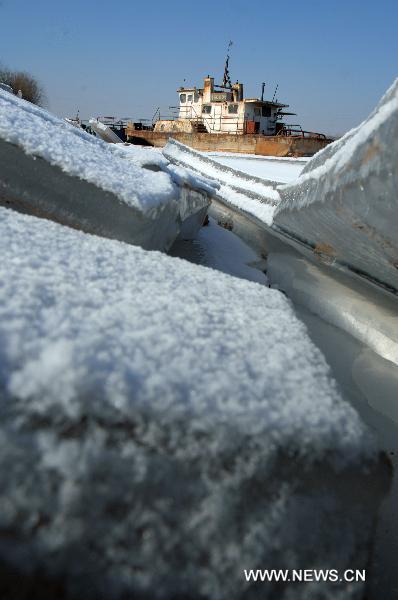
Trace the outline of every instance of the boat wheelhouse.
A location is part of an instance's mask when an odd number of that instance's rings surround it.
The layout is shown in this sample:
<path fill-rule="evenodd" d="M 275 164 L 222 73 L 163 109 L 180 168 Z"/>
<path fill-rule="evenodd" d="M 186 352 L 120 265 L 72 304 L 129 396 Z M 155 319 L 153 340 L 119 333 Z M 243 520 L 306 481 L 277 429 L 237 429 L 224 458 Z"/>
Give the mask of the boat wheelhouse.
<path fill-rule="evenodd" d="M 281 109 L 288 107 L 288 105 L 256 98 L 244 99 L 243 94 L 243 84 L 238 82 L 229 86 L 223 85 L 215 85 L 213 77 L 207 76 L 204 80 L 203 88 L 191 87 L 181 87 L 178 91 L 179 96 L 178 119 L 160 119 L 155 125 L 155 131 L 193 131 L 205 133 L 248 134 L 277 135 L 284 125 L 279 120 L 284 114 Z"/>

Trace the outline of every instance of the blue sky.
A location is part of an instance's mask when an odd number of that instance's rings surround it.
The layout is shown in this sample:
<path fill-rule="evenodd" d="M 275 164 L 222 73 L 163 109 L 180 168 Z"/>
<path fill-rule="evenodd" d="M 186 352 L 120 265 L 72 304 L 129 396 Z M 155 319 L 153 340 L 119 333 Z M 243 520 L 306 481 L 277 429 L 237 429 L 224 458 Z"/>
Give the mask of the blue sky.
<path fill-rule="evenodd" d="M 49 109 L 60 116 L 72 116 L 78 108 L 82 117 L 105 115 L 140 118 L 151 117 L 159 105 L 164 113 L 177 102 L 176 89 L 184 82 L 199 86 L 207 73 L 221 81 L 228 40 L 233 39 L 230 65 L 231 79 L 244 82 L 246 97 L 260 96 L 261 81 L 266 81 L 266 96 L 271 97 L 278 82 L 278 101 L 289 103 L 293 111 L 299 113 L 290 122 L 300 123 L 307 129 L 339 134 L 359 123 L 370 111 L 397 75 L 398 39 L 398 0 L 317 0 L 287 0 L 282 3 L 242 0 L 202 0 L 190 3 L 185 0 L 150 1 L 120 0 L 0 0 L 0 63 L 13 69 L 30 71 L 41 81 L 47 93 Z"/>

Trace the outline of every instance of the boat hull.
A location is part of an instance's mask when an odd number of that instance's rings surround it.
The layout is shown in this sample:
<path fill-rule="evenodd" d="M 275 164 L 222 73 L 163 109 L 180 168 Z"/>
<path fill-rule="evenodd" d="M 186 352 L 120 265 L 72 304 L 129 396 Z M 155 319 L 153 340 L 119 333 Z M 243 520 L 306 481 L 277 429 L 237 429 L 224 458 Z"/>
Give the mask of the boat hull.
<path fill-rule="evenodd" d="M 134 144 L 158 147 L 165 147 L 170 137 L 192 148 L 202 151 L 220 151 L 270 156 L 311 156 L 329 144 L 332 140 L 313 137 L 285 136 L 271 136 L 244 134 L 235 135 L 229 134 L 222 134 L 175 132 L 140 131 L 127 127 L 126 132 L 127 141 Z"/>

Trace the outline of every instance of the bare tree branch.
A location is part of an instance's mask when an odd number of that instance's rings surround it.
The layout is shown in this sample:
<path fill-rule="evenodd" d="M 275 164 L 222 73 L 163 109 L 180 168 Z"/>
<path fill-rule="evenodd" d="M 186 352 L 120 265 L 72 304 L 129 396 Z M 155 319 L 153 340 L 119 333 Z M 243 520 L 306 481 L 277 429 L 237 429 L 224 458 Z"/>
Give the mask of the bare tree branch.
<path fill-rule="evenodd" d="M 39 81 L 27 72 L 17 71 L 15 72 L 1 66 L 0 67 L 0 81 L 11 86 L 15 94 L 20 90 L 24 99 L 43 107 L 46 103 L 46 96 L 43 88 Z"/>

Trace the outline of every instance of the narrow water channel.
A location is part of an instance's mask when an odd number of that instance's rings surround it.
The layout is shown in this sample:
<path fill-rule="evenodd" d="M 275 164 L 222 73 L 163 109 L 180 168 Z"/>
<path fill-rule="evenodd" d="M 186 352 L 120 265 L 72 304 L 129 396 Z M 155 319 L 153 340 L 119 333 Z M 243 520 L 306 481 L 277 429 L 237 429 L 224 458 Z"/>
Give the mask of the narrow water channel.
<path fill-rule="evenodd" d="M 196 239 L 187 241 L 177 240 L 168 254 L 182 258 L 194 263 L 209 267 L 240 278 L 263 284 L 268 284 L 267 278 L 264 272 L 266 267 L 265 261 L 251 248 L 236 235 L 227 228 L 220 226 L 214 218 L 210 217 L 209 224 L 201 229 Z M 224 224 L 228 227 L 228 223 Z"/>

